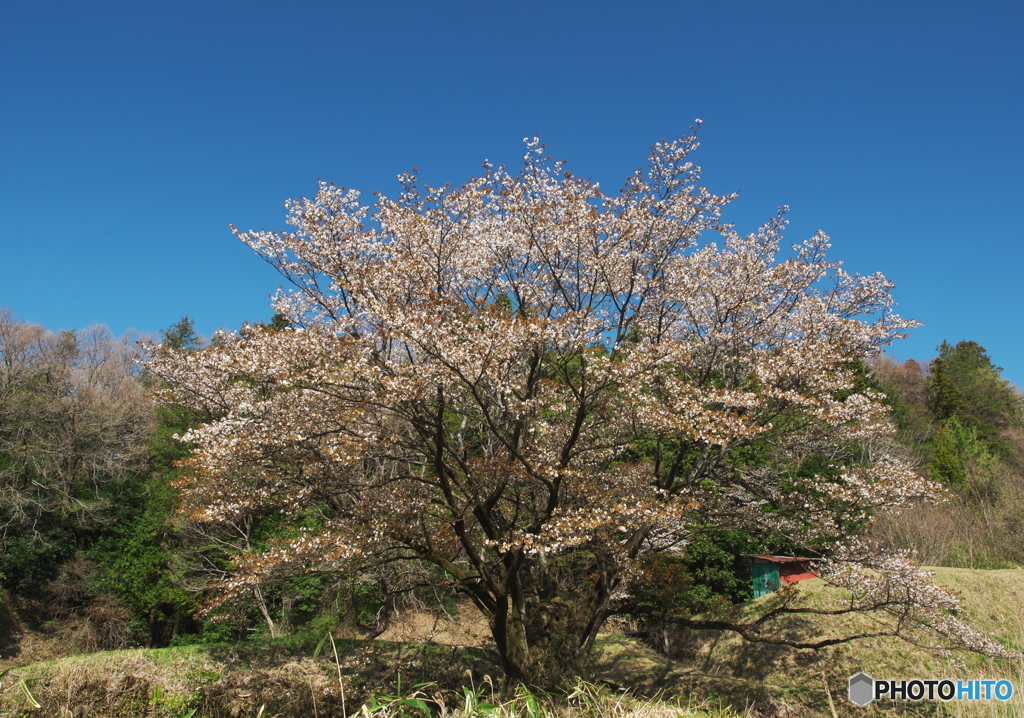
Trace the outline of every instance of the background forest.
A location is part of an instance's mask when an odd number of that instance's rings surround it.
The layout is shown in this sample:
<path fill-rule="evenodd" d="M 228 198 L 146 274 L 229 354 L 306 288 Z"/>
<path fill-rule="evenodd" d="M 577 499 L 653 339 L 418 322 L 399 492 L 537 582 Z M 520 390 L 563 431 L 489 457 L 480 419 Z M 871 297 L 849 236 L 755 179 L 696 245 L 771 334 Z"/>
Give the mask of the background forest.
<path fill-rule="evenodd" d="M 0 577 L 3 623 L 0 627 L 0 657 L 11 657 L 24 650 L 25 633 L 51 637 L 49 652 L 74 653 L 134 646 L 156 647 L 298 634 L 316 636 L 340 626 L 354 635 L 379 635 L 397 609 L 412 606 L 451 607 L 455 597 L 425 585 L 411 568 L 392 564 L 358 576 L 307 575 L 267 582 L 229 603 L 203 611 L 211 590 L 232 569 L 229 556 L 264 546 L 301 528 L 278 512 L 252 513 L 228 523 L 197 522 L 176 500 L 177 463 L 189 450 L 172 437 L 209 418 L 176 406 L 155 407 L 148 397 L 159 381 L 138 368 L 135 337 L 116 338 L 104 327 L 57 333 L 20 321 L 6 310 L 0 314 Z M 973 342 L 943 343 L 932 360 L 899 362 L 883 356 L 862 367 L 862 381 L 885 392 L 899 428 L 897 451 L 947 488 L 947 500 L 893 516 L 880 515 L 869 537 L 890 547 L 915 550 L 922 565 L 991 569 L 1024 566 L 1024 419 L 1020 390 L 1003 378 L 984 348 Z M 739 532 L 718 530 L 700 537 L 665 578 L 689 612 L 697 613 L 720 601 L 738 602 L 749 598 L 749 569 L 740 554 L 793 550 L 785 545 L 761 545 Z M 188 316 L 161 333 L 162 345 L 193 350 L 204 345 Z M 288 323 L 276 316 L 267 326 L 282 329 Z M 865 453 L 883 448 L 864 445 Z"/>

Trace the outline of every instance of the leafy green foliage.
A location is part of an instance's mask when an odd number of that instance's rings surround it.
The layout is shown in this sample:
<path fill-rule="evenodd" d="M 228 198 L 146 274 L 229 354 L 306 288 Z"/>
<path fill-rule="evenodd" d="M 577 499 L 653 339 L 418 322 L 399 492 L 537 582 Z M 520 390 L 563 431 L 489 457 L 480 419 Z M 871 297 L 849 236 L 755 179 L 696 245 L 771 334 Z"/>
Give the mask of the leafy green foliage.
<path fill-rule="evenodd" d="M 202 346 L 202 340 L 195 330 L 193 319 L 186 315 L 169 327 L 160 332 L 161 344 L 173 349 L 184 349 L 188 350 L 197 349 Z"/>
<path fill-rule="evenodd" d="M 199 609 L 200 597 L 182 587 L 185 568 L 176 557 L 181 541 L 174 525 L 174 491 L 168 487 L 164 474 L 157 474 L 154 478 L 140 481 L 131 488 L 134 495 L 124 496 L 124 514 L 108 536 L 96 543 L 88 554 L 98 562 L 97 588 L 112 593 L 133 609 L 136 620 L 136 639 L 148 646 L 168 645 L 171 638 L 178 633 L 195 631 L 197 626 L 192 616 Z"/>
<path fill-rule="evenodd" d="M 723 598 L 733 603 L 749 600 L 751 596 L 749 561 L 741 555 L 752 552 L 758 548 L 748 535 L 734 531 L 727 531 L 716 534 L 699 534 L 688 546 L 683 562 L 691 583 L 679 600 L 693 612 L 703 612 Z"/>
<path fill-rule="evenodd" d="M 932 361 L 928 405 L 937 420 L 943 422 L 956 418 L 962 425 L 975 431 L 980 440 L 1003 453 L 1008 447 L 1000 435 L 1002 431 L 1012 426 L 1020 426 L 1024 419 L 1024 410 L 1020 397 L 1007 380 L 1001 377 L 1001 368 L 993 365 L 984 348 L 972 341 L 963 341 L 953 346 L 944 341 L 938 349 L 940 354 Z"/>
<path fill-rule="evenodd" d="M 983 347 L 971 340 L 952 345 L 943 341 L 927 372 L 912 360 L 901 365 L 883 358 L 873 365 L 875 376 L 886 393 L 899 429 L 898 439 L 931 478 L 949 487 L 948 502 L 899 517 L 889 517 L 877 533 L 894 546 L 918 550 L 919 559 L 929 564 L 983 568 L 1003 568 L 1024 564 L 1024 554 L 1019 539 L 1024 511 L 1020 496 L 1024 496 L 1024 414 L 1019 390 L 1002 377 Z"/>
<path fill-rule="evenodd" d="M 202 627 L 194 616 L 203 600 L 196 591 L 185 589 L 188 568 L 183 559 L 185 541 L 177 511 L 176 491 L 170 485 L 180 474 L 175 464 L 188 455 L 189 447 L 172 438 L 199 422 L 200 417 L 194 412 L 178 405 L 162 405 L 154 409 L 155 421 L 147 441 L 148 471 L 117 487 L 110 500 L 117 510 L 107 531 L 93 542 L 87 552 L 99 567 L 93 584 L 97 590 L 113 594 L 133 611 L 133 639 L 147 646 L 168 646 L 176 636 L 201 632 Z M 162 343 L 175 348 L 195 349 L 203 345 L 190 318 L 186 316 L 161 333 Z M 152 383 L 154 378 L 143 375 L 142 382 Z"/>
<path fill-rule="evenodd" d="M 630 587 L 638 599 L 638 605 L 667 613 L 701 614 L 724 604 L 740 603 L 752 599 L 749 560 L 742 555 L 764 551 L 764 547 L 743 531 L 718 531 L 697 534 L 687 546 L 685 554 L 678 558 L 661 556 L 650 561 L 645 568 L 643 579 Z"/>
<path fill-rule="evenodd" d="M 59 564 L 70 558 L 74 553 L 76 541 L 73 533 L 67 526 L 51 525 L 46 528 L 45 537 L 22 535 L 9 536 L 4 543 L 4 550 L 0 554 L 0 579 L 6 589 L 17 595 L 30 596 L 39 592 L 46 583 L 57 577 Z"/>
<path fill-rule="evenodd" d="M 0 373 L 0 512 L 0 571 L 6 588 L 23 597 L 38 599 L 47 583 L 58 578 L 63 564 L 109 533 L 118 516 L 117 494 L 145 471 L 145 437 L 150 427 L 150 409 L 136 380 L 131 362 L 135 349 L 127 339 L 116 340 L 107 328 L 95 326 L 79 332 L 49 332 L 42 327 L 18 322 L 8 311 L 0 311 L 0 355 L 5 369 Z"/>
<path fill-rule="evenodd" d="M 926 466 L 931 477 L 952 486 L 962 486 L 966 479 L 966 471 L 962 462 L 957 440 L 954 434 L 960 433 L 952 431 L 953 426 L 944 425 L 939 428 L 932 437 L 931 443 L 932 453 L 931 459 Z M 962 428 L 954 417 L 950 423 L 954 424 L 956 428 Z"/>

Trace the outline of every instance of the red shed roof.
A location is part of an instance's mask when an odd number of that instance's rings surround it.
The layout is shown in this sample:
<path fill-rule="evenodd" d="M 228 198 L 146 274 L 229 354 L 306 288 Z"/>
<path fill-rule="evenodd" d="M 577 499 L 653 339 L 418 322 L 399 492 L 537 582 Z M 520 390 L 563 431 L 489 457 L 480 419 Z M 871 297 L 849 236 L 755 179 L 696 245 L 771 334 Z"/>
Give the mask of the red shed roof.
<path fill-rule="evenodd" d="M 765 555 L 743 554 L 743 556 L 768 561 L 775 563 L 805 562 L 821 560 L 816 558 L 804 557 L 780 556 L 776 555 Z"/>

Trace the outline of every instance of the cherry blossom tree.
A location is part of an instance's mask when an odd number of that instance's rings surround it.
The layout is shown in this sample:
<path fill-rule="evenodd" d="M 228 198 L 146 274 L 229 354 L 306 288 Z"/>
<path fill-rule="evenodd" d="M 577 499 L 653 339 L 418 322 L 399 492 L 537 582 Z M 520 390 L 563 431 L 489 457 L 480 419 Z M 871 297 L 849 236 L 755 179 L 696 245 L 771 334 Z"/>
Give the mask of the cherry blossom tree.
<path fill-rule="evenodd" d="M 219 600 L 250 592 L 263 581 L 295 572 L 346 572 L 405 560 L 434 566 L 487 617 L 510 682 L 549 686 L 581 663 L 607 616 L 636 607 L 631 591 L 655 557 L 684 555 L 694 532 L 708 523 L 832 552 L 824 573 L 856 598 L 836 611 L 879 609 L 894 613 L 893 633 L 915 626 L 977 650 L 1000 650 L 948 615 L 955 600 L 927 585 L 903 556 L 887 557 L 843 537 L 869 522 L 873 508 L 905 506 L 936 495 L 937 488 L 883 449 L 891 428 L 881 394 L 857 384 L 855 366 L 915 324 L 895 315 L 887 278 L 849 274 L 827 256 L 830 240 L 821 232 L 781 254 L 784 209 L 753 234 L 742 236 L 721 218 L 733 195 L 716 196 L 700 185 L 700 169 L 689 161 L 696 135 L 653 146 L 648 166 L 632 174 L 614 195 L 547 158 L 537 140 L 528 141 L 522 172 L 486 165 L 483 175 L 459 187 L 419 187 L 415 174 L 402 175 L 397 198 L 378 196 L 374 210 L 360 203 L 359 193 L 323 183 L 316 197 L 288 202 L 290 232 L 235 232 L 289 281 L 272 303 L 292 324 L 281 331 L 249 325 L 200 351 L 156 351 L 147 368 L 169 382 L 163 396 L 219 417 L 181 437 L 196 446 L 183 492 L 185 510 L 202 521 L 228 523 L 270 510 L 307 518 L 305 527 L 265 550 L 241 552 Z M 770 640 L 764 630 L 779 614 L 809 610 L 785 604 L 759 622 L 740 623 L 679 616 L 664 618 L 739 631 L 751 640 Z"/>

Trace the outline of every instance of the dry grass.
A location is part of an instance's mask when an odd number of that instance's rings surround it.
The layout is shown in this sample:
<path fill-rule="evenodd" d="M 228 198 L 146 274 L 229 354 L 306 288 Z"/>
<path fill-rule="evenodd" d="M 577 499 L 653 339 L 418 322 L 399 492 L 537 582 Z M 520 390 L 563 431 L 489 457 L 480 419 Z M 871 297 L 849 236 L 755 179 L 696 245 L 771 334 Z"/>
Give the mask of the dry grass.
<path fill-rule="evenodd" d="M 248 716 L 300 718 L 343 715 L 342 687 L 350 708 L 364 704 L 380 686 L 394 685 L 400 677 L 406 684 L 434 680 L 441 690 L 455 690 L 463 681 L 466 670 L 478 677 L 497 671 L 485 651 L 432 645 L 338 640 L 338 662 L 326 654 L 313 659 L 314 647 L 310 642 L 277 641 L 263 644 L 199 646 L 155 650 L 129 650 L 70 657 L 28 665 L 9 671 L 0 684 L 0 713 L 24 716 L 145 716 L 155 718 L 181 718 L 195 711 L 193 718 L 233 718 Z"/>
<path fill-rule="evenodd" d="M 736 635 L 716 632 L 679 630 L 671 636 L 677 660 L 670 661 L 652 651 L 639 651 L 632 641 L 619 637 L 605 637 L 592 666 L 593 678 L 621 685 L 635 686 L 648 694 L 660 691 L 717 697 L 741 712 L 751 710 L 771 715 L 772 705 L 784 704 L 792 716 L 869 716 L 886 712 L 913 715 L 993 716 L 1024 715 L 1024 661 L 998 661 L 971 654 L 951 655 L 917 648 L 897 639 L 869 639 L 817 651 L 797 650 L 782 646 L 746 643 Z M 983 702 L 934 705 L 857 708 L 847 701 L 847 678 L 861 670 L 877 678 L 1010 679 L 1016 694 L 1007 704 Z M 1005 644 L 1018 649 L 1024 646 L 1024 570 L 985 571 L 937 568 L 935 581 L 961 593 L 971 621 L 999 637 Z M 782 635 L 795 640 L 831 636 L 870 628 L 876 619 L 870 616 L 788 618 L 781 628 Z M 831 592 L 819 579 L 797 585 L 809 605 L 826 606 Z"/>
<path fill-rule="evenodd" d="M 815 652 L 746 643 L 731 635 L 692 631 L 673 635 L 678 660 L 669 660 L 626 636 L 603 635 L 589 669 L 588 680 L 564 697 L 540 697 L 523 694 L 506 701 L 495 693 L 487 676 L 500 676 L 494 655 L 486 649 L 433 643 L 337 640 L 337 663 L 330 645 L 316 657 L 313 642 L 293 641 L 109 652 L 34 663 L 14 669 L 0 677 L 0 713 L 22 718 L 88 716 L 167 718 L 316 718 L 359 714 L 379 716 L 420 715 L 405 699 L 415 692 L 434 715 L 455 718 L 478 716 L 546 718 L 589 716 L 596 718 L 736 718 L 788 718 L 818 716 L 932 715 L 959 718 L 1024 715 L 1024 665 L 1020 661 L 996 662 L 969 655 L 959 664 L 893 639 L 874 639 Z M 1007 705 L 991 702 L 855 707 L 846 700 L 847 678 L 860 670 L 881 678 L 1008 678 L 1018 693 Z M 961 592 L 974 621 L 1012 645 L 1024 644 L 1024 570 L 984 571 L 937 569 L 937 581 Z M 809 621 L 792 617 L 783 629 L 789 636 L 819 636 L 869 625 L 870 617 Z M 830 592 L 818 580 L 798 585 L 811 604 L 825 604 Z M 436 639 L 464 639 L 451 627 L 423 619 L 421 628 Z M 402 686 L 430 683 L 394 696 L 400 679 Z"/>
<path fill-rule="evenodd" d="M 499 696 L 488 676 L 470 667 L 455 677 L 450 669 L 462 666 L 466 651 L 459 651 L 459 661 L 447 660 L 447 671 L 439 667 L 439 655 L 395 644 L 375 643 L 362 646 L 343 646 L 338 661 L 278 651 L 233 661 L 196 649 L 169 651 L 124 651 L 70 658 L 27 667 L 4 675 L 0 687 L 0 710 L 24 718 L 39 716 L 66 718 L 91 716 L 173 718 L 300 718 L 338 716 L 395 717 L 429 715 L 415 707 L 419 704 L 432 715 L 454 718 L 475 716 L 549 718 L 588 716 L 599 718 L 738 718 L 726 707 L 713 707 L 711 701 L 667 700 L 637 697 L 581 681 L 568 697 L 535 696 L 524 691 L 508 701 Z M 383 686 L 393 692 L 396 686 L 407 685 L 425 668 L 441 678 L 396 695 L 382 695 Z M 384 664 L 392 671 L 397 663 L 409 671 L 399 681 L 393 672 L 385 683 L 375 672 Z"/>

